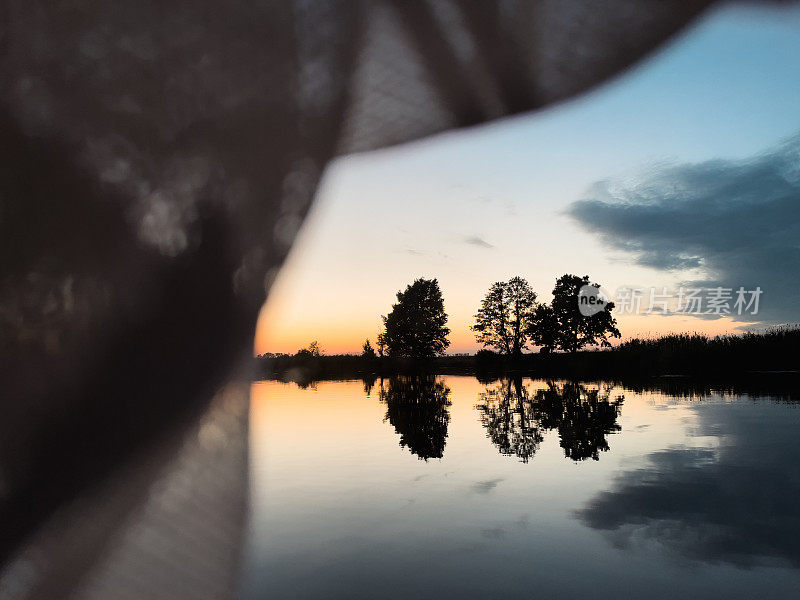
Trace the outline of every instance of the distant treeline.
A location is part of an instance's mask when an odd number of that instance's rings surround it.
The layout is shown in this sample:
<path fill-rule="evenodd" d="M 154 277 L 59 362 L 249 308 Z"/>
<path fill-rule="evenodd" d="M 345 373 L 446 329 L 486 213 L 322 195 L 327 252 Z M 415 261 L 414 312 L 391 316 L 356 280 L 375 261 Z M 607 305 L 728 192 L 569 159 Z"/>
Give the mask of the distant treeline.
<path fill-rule="evenodd" d="M 610 349 L 585 351 L 524 354 L 515 357 L 482 349 L 474 355 L 440 356 L 418 359 L 369 354 L 324 356 L 316 344 L 293 355 L 265 355 L 257 357 L 258 376 L 262 378 L 302 381 L 358 378 L 422 372 L 441 374 L 472 374 L 489 379 L 514 374 L 546 378 L 556 377 L 586 379 L 645 378 L 659 377 L 718 378 L 722 380 L 760 373 L 800 371 L 800 328 L 787 326 L 758 333 L 709 337 L 698 334 L 677 334 L 649 339 L 632 339 Z"/>
<path fill-rule="evenodd" d="M 611 339 L 621 337 L 612 313 L 615 304 L 600 296 L 600 284 L 591 283 L 588 275 L 565 274 L 556 280 L 551 304 L 541 303 L 528 281 L 519 276 L 493 283 L 482 300 L 471 329 L 477 341 L 485 348 L 518 361 L 529 346 L 538 346 L 543 353 L 558 351 L 576 352 L 589 346 L 611 347 Z M 383 330 L 376 336 L 376 349 L 368 338 L 364 343 L 364 354 L 376 354 L 382 357 L 424 359 L 444 355 L 450 343 L 443 297 L 437 280 L 420 278 L 396 293 L 397 301 L 383 318 Z"/>

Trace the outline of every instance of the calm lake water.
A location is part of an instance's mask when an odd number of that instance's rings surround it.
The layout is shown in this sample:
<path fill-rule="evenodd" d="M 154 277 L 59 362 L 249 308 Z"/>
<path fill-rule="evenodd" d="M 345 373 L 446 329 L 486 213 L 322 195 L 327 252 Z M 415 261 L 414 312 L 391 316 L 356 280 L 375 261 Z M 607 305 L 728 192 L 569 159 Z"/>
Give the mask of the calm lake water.
<path fill-rule="evenodd" d="M 576 384 L 528 379 L 482 383 L 473 377 L 446 376 L 426 379 L 386 379 L 371 386 L 361 381 L 321 382 L 304 390 L 292 383 L 262 382 L 253 384 L 251 416 L 252 522 L 245 577 L 245 596 L 251 598 L 672 598 L 800 598 L 800 404 L 774 396 L 710 392 L 694 398 L 599 384 Z"/>

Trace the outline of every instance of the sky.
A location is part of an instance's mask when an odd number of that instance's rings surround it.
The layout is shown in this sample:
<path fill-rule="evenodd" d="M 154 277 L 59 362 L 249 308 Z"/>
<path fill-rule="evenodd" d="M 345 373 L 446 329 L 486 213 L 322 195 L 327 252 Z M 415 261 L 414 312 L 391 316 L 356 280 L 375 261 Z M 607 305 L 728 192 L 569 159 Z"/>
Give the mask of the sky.
<path fill-rule="evenodd" d="M 659 51 L 612 81 L 572 100 L 541 111 L 384 150 L 338 158 L 327 167 L 313 208 L 261 312 L 255 337 L 255 352 L 293 352 L 316 339 L 326 354 L 359 352 L 365 338 L 374 340 L 398 292 L 417 277 L 438 278 L 451 328 L 449 354 L 479 350 L 470 328 L 481 299 L 493 282 L 519 275 L 527 279 L 543 303 L 550 300 L 555 279 L 564 273 L 587 274 L 614 297 L 625 288 L 642 289 L 644 311 L 651 287 L 672 296 L 671 312 L 681 287 L 706 289 L 718 287 L 761 291 L 759 314 L 615 314 L 624 339 L 681 331 L 719 334 L 800 321 L 793 299 L 800 280 L 800 8 L 768 8 L 734 4 L 714 9 Z"/>

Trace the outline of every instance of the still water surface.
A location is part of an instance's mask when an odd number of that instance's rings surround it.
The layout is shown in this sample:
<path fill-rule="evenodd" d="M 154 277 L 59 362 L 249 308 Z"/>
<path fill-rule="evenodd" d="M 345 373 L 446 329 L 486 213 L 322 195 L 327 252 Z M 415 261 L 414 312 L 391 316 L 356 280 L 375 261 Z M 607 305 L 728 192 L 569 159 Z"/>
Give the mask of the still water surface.
<path fill-rule="evenodd" d="M 710 392 L 693 397 L 601 384 L 578 384 L 527 379 L 482 383 L 473 377 L 445 376 L 433 378 L 322 382 L 303 390 L 294 383 L 260 382 L 253 385 L 251 415 L 251 537 L 246 559 L 244 596 L 251 598 L 704 598 L 798 598 L 800 590 L 800 404 L 784 396 Z"/>

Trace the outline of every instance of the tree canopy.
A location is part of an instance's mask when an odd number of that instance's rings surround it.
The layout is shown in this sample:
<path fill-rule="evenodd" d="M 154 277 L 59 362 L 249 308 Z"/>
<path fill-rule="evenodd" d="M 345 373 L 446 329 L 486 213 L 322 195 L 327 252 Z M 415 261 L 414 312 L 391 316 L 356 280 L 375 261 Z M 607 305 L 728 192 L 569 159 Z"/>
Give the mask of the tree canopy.
<path fill-rule="evenodd" d="M 307 348 L 302 348 L 298 350 L 295 356 L 308 359 L 316 358 L 322 355 L 322 351 L 320 347 L 318 342 L 316 340 L 311 342 Z"/>
<path fill-rule="evenodd" d="M 369 339 L 366 339 L 363 345 L 362 357 L 367 358 L 375 358 L 376 354 L 374 348 L 373 348 Z"/>
<path fill-rule="evenodd" d="M 506 282 L 497 282 L 493 284 L 481 302 L 481 307 L 475 316 L 476 322 L 471 328 L 475 333 L 476 340 L 485 347 L 491 347 L 506 355 L 519 356 L 531 340 L 535 312 L 537 307 L 536 294 L 526 280 L 520 277 L 515 277 Z"/>
<path fill-rule="evenodd" d="M 552 306 L 545 304 L 541 304 L 534 310 L 533 320 L 530 332 L 532 343 L 540 347 L 542 353 L 548 353 L 558 347 L 559 335 L 559 324 Z"/>
<path fill-rule="evenodd" d="M 574 352 L 586 346 L 599 345 L 603 347 L 610 347 L 609 337 L 620 338 L 621 336 L 611 312 L 614 307 L 614 302 L 608 302 L 600 312 L 590 316 L 585 316 L 580 312 L 578 300 L 579 292 L 582 286 L 589 285 L 599 288 L 599 284 L 591 284 L 588 275 L 582 277 L 566 273 L 558 279 L 553 290 L 553 299 L 550 306 L 550 311 L 543 311 L 533 328 L 532 335 L 546 351 L 557 348 L 563 351 Z"/>
<path fill-rule="evenodd" d="M 450 343 L 447 337 L 451 330 L 446 327 L 447 319 L 441 292 L 437 279 L 418 278 L 402 292 L 397 292 L 397 300 L 389 314 L 383 317 L 384 331 L 380 334 L 378 342 L 379 348 L 385 346 L 387 353 L 391 356 L 406 356 L 414 358 L 425 358 L 443 354 Z"/>

